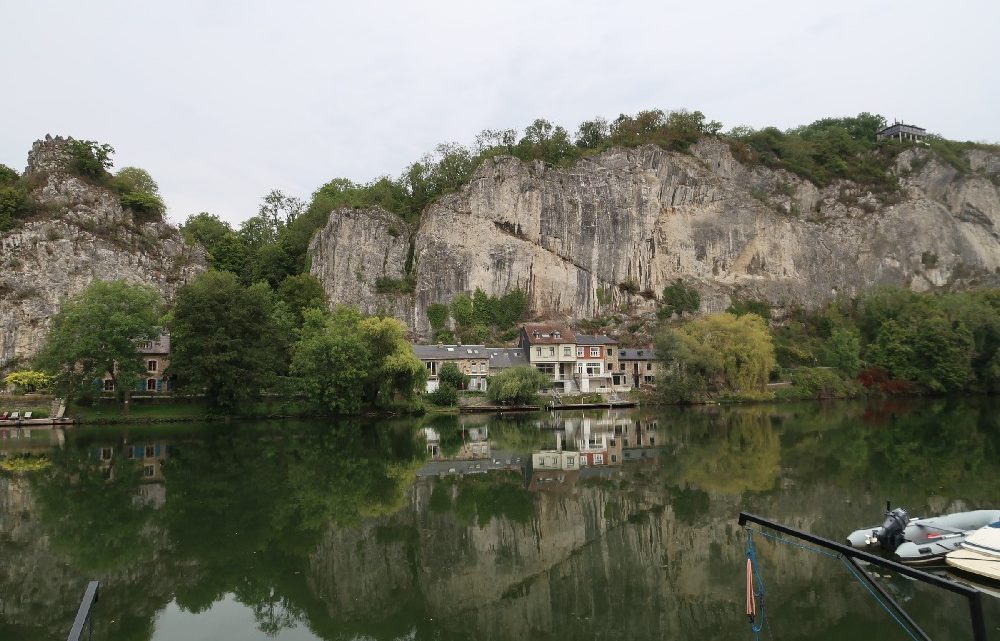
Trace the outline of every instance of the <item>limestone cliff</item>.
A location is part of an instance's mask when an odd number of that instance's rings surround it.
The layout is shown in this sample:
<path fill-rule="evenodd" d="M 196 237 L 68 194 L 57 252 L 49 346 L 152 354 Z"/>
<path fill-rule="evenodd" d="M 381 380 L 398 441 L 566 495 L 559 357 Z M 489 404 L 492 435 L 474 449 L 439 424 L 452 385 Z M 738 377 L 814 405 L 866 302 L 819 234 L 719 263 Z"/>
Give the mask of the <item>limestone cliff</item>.
<path fill-rule="evenodd" d="M 129 209 L 123 209 L 117 196 L 110 190 L 86 181 L 70 172 L 70 159 L 66 139 L 47 137 L 35 143 L 29 155 L 25 178 L 35 186 L 30 195 L 41 212 L 17 228 L 0 235 L 0 373 L 30 358 L 39 350 L 52 317 L 63 300 L 78 293 L 95 280 L 121 280 L 153 286 L 168 300 L 179 285 L 205 269 L 204 250 L 186 244 L 176 228 L 162 222 L 137 223 Z"/>
<path fill-rule="evenodd" d="M 775 304 L 819 305 L 841 292 L 851 295 L 876 284 L 895 284 L 919 290 L 1000 282 L 1000 156 L 979 150 L 966 153 L 972 172 L 960 172 L 923 149 L 903 151 L 894 167 L 904 189 L 899 203 L 883 204 L 851 183 L 837 183 L 822 189 L 786 171 L 740 164 L 720 140 L 707 139 L 695 146 L 691 155 L 668 152 L 653 146 L 610 150 L 561 170 L 502 156 L 486 161 L 462 190 L 441 199 L 426 209 L 417 228 L 410 228 L 386 211 L 338 210 L 311 242 L 312 272 L 323 282 L 333 302 L 357 304 L 366 312 L 389 311 L 423 334 L 427 332 L 426 306 L 478 288 L 498 296 L 518 286 L 529 293 L 534 314 L 575 319 L 590 317 L 629 306 L 636 313 L 651 312 L 663 287 L 679 277 L 701 290 L 703 311 L 723 310 L 735 296 L 765 299 Z M 373 284 L 377 278 L 414 281 L 413 293 L 379 294 Z"/>

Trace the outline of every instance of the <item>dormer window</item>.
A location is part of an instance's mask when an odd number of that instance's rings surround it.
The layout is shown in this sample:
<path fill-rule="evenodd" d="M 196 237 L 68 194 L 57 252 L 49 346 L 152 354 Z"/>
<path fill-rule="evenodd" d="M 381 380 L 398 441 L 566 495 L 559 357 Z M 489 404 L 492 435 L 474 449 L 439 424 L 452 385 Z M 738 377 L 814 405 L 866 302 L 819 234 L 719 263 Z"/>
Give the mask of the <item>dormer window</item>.
<path fill-rule="evenodd" d="M 560 332 L 556 331 L 552 333 L 553 338 L 560 338 L 561 336 Z"/>
<path fill-rule="evenodd" d="M 533 337 L 536 339 L 540 338 L 540 332 L 536 330 L 533 333 Z"/>

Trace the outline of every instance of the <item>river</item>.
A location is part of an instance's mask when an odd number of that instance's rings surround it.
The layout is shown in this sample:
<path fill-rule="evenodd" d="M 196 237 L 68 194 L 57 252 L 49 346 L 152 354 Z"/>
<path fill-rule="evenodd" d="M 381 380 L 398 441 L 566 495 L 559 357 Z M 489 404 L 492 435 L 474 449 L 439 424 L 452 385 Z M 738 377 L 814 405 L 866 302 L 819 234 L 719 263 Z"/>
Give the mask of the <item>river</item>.
<path fill-rule="evenodd" d="M 746 534 L 736 523 L 742 509 L 839 541 L 852 529 L 880 522 L 886 499 L 919 515 L 1000 505 L 1000 406 L 990 399 L 941 400 L 678 408 L 506 417 L 437 417 L 418 420 L 254 423 L 76 428 L 60 443 L 46 434 L 0 440 L 0 453 L 43 452 L 52 462 L 47 471 L 0 476 L 0 640 L 64 640 L 88 579 L 102 581 L 93 621 L 95 641 L 442 639 L 493 641 L 540 639 L 752 639 L 744 612 Z M 755 536 L 766 587 L 767 640 L 909 639 L 837 560 Z M 935 639 L 971 639 L 966 607 L 960 598 L 900 577 L 882 576 L 880 581 Z M 548 461 L 580 455 L 590 444 L 603 449 L 603 463 L 578 470 L 546 469 Z M 986 597 L 990 637 L 1000 639 L 1000 600 Z M 567 452 L 541 459 L 532 452 L 561 448 Z"/>

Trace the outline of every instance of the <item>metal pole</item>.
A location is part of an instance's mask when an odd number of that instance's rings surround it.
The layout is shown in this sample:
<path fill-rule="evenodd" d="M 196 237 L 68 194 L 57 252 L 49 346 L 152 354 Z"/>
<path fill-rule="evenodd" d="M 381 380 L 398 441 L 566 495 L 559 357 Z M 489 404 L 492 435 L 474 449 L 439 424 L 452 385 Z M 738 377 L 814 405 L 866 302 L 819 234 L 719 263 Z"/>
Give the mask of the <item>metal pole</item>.
<path fill-rule="evenodd" d="M 82 637 L 85 624 L 87 624 L 90 617 L 92 606 L 99 600 L 99 587 L 100 585 L 98 581 L 90 581 L 87 586 L 82 600 L 66 641 L 79 641 Z M 90 629 L 92 634 L 92 621 Z"/>
<path fill-rule="evenodd" d="M 982 610 L 981 593 L 975 589 L 941 577 L 918 570 L 910 567 L 797 529 L 745 512 L 739 512 L 739 525 L 744 526 L 748 523 L 754 523 L 834 551 L 850 559 L 856 559 L 891 570 L 959 595 L 965 597 L 969 602 L 974 641 L 987 641 L 985 623 Z"/>
<path fill-rule="evenodd" d="M 906 622 L 914 632 L 918 636 L 926 641 L 932 641 L 929 637 L 895 599 L 885 591 L 885 589 L 875 581 L 861 565 L 854 559 L 850 557 L 845 557 L 846 561 L 852 565 L 869 587 L 875 590 Z"/>

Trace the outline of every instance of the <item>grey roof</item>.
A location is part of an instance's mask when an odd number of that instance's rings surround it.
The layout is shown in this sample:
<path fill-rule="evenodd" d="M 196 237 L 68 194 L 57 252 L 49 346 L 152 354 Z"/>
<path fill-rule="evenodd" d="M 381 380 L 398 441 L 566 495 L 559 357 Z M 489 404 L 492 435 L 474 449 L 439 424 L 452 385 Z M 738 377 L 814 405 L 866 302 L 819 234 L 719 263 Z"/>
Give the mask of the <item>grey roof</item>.
<path fill-rule="evenodd" d="M 149 342 L 150 346 L 146 348 L 145 343 L 139 343 L 139 353 L 144 354 L 170 354 L 170 334 L 165 332 L 156 339 Z"/>
<path fill-rule="evenodd" d="M 618 341 L 605 335 L 589 335 L 577 333 L 576 336 L 576 344 L 581 345 L 616 345 Z"/>
<path fill-rule="evenodd" d="M 418 359 L 426 361 L 437 360 L 481 359 L 487 357 L 486 348 L 484 345 L 412 345 L 413 349 Z"/>
<path fill-rule="evenodd" d="M 486 348 L 489 355 L 489 365 L 490 369 L 504 369 L 513 367 L 526 366 L 529 364 L 527 354 L 525 350 L 521 348 Z"/>
<path fill-rule="evenodd" d="M 656 358 L 655 351 L 653 348 L 629 348 L 625 349 L 620 349 L 618 352 L 619 360 L 651 360 Z"/>

